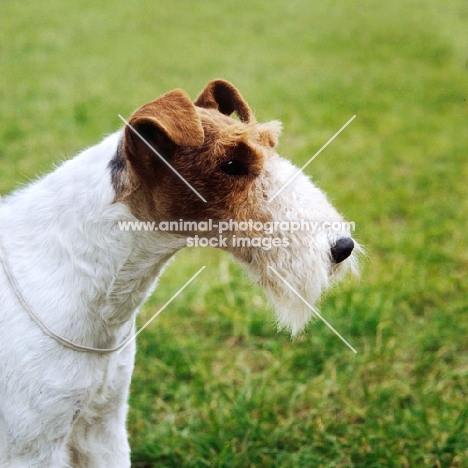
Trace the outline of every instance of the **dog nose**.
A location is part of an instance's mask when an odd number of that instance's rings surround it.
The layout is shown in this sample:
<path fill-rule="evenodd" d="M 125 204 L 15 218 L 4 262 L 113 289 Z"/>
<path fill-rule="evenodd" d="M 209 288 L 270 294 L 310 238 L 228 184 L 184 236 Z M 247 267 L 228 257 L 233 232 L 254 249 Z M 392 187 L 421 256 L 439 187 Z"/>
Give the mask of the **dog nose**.
<path fill-rule="evenodd" d="M 339 238 L 336 243 L 331 249 L 331 255 L 335 263 L 340 263 L 350 256 L 354 247 L 354 241 L 349 237 Z"/>

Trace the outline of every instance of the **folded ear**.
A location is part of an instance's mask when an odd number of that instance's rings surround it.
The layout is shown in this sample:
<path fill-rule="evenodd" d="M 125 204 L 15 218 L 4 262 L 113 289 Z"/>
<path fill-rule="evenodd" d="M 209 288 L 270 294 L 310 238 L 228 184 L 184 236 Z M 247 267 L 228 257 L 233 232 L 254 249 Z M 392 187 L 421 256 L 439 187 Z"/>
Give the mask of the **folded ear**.
<path fill-rule="evenodd" d="M 236 88 L 230 83 L 226 81 L 218 79 L 210 82 L 197 98 L 195 101 L 195 106 L 212 109 L 215 109 L 226 115 L 230 115 L 235 111 L 242 122 L 252 122 L 255 120 L 252 112 L 247 103 Z"/>
<path fill-rule="evenodd" d="M 159 158 L 148 146 L 142 138 L 148 143 L 166 159 L 171 159 L 178 146 L 201 146 L 204 141 L 204 132 L 201 122 L 194 105 L 186 92 L 180 89 L 176 89 L 163 95 L 159 98 L 142 106 L 133 113 L 125 129 L 124 144 L 127 155 L 132 162 L 139 160 Z"/>

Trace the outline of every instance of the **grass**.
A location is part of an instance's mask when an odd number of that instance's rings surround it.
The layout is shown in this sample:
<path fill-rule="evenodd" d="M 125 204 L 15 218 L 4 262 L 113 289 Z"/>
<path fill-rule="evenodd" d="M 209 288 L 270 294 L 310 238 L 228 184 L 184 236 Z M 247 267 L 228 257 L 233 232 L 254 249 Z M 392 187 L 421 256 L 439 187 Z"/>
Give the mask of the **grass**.
<path fill-rule="evenodd" d="M 262 292 L 251 285 L 235 263 L 218 251 L 204 249 L 180 251 L 140 315 L 141 325 L 203 264 L 208 267 L 139 338 L 137 361 L 131 390 L 129 424 L 134 467 L 468 467 L 468 339 L 466 215 L 468 211 L 467 56 L 466 1 L 398 0 L 391 2 L 278 1 L 118 2 L 113 0 L 64 2 L 56 0 L 15 2 L 3 0 L 0 21 L 0 194 L 16 188 L 120 126 L 119 113 L 127 117 L 134 108 L 168 90 L 180 86 L 195 97 L 210 78 L 223 77 L 236 83 L 261 120 L 281 119 L 285 126 L 280 152 L 302 165 L 355 113 L 358 117 L 306 170 L 357 227 L 356 236 L 369 253 L 360 282 L 345 281 L 323 301 L 321 312 L 359 351 L 355 356 L 321 323 L 315 324 L 297 341 L 277 332 Z"/>

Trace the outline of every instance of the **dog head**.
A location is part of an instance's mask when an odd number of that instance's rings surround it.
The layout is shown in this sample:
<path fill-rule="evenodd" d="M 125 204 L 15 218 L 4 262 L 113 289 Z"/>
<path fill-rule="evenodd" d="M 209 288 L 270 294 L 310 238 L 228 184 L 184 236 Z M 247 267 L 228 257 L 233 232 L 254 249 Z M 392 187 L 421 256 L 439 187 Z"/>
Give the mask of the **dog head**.
<path fill-rule="evenodd" d="M 257 123 L 250 107 L 233 85 L 223 80 L 211 81 L 193 103 L 183 90 L 174 90 L 136 110 L 126 126 L 112 175 L 117 201 L 127 204 L 135 217 L 142 221 L 176 222 L 172 235 L 190 238 L 196 235 L 218 238 L 218 247 L 228 251 L 245 266 L 257 282 L 263 287 L 274 304 L 280 326 L 288 328 L 296 335 L 313 316 L 315 300 L 347 270 L 356 268 L 356 253 L 360 249 L 345 227 L 344 220 L 318 188 L 298 169 L 275 152 L 282 126 L 279 122 Z M 185 233 L 181 221 L 203 224 L 204 229 L 195 228 Z"/>

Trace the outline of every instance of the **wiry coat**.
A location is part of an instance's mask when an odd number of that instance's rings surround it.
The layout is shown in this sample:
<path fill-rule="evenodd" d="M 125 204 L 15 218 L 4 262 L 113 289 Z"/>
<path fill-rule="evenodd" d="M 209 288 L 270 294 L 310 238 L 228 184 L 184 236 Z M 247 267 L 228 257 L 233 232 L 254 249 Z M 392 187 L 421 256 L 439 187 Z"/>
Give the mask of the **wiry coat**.
<path fill-rule="evenodd" d="M 58 334 L 84 346 L 110 348 L 122 342 L 132 329 L 138 309 L 155 286 L 157 278 L 172 255 L 187 244 L 187 233 L 136 232 L 120 230 L 118 222 L 145 220 L 257 219 L 263 221 L 303 219 L 334 222 L 342 219 L 318 189 L 302 173 L 269 204 L 269 200 L 298 170 L 274 151 L 280 126 L 276 123 L 257 125 L 248 106 L 234 87 L 220 80 L 210 83 L 194 104 L 183 91 L 176 90 L 140 108 L 131 118 L 130 125 L 148 140 L 187 181 L 206 198 L 206 204 L 164 164 L 128 126 L 63 164 L 52 173 L 8 197 L 0 205 L 0 241 L 13 275 L 25 299 L 46 324 Z M 20 303 L 5 271 L 0 268 L 0 468 L 78 467 L 87 468 L 119 468 L 131 466 L 125 425 L 128 394 L 136 344 L 133 340 L 120 352 L 101 354 L 70 349 L 43 332 Z M 336 265 L 330 255 L 330 249 L 339 237 L 348 234 L 319 231 L 315 233 L 287 232 L 290 248 L 227 248 L 265 289 L 276 308 L 279 325 L 297 333 L 311 318 L 313 312 L 267 269 L 272 266 L 311 303 L 318 299 L 322 290 L 353 262 L 352 258 Z M 240 162 L 244 170 L 240 175 L 227 174 L 221 169 L 232 160 Z M 236 110 L 241 121 L 227 117 Z"/>

